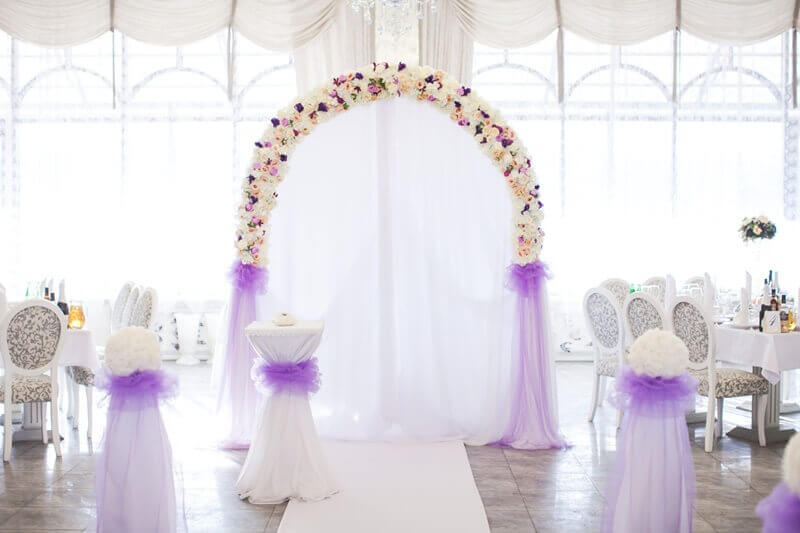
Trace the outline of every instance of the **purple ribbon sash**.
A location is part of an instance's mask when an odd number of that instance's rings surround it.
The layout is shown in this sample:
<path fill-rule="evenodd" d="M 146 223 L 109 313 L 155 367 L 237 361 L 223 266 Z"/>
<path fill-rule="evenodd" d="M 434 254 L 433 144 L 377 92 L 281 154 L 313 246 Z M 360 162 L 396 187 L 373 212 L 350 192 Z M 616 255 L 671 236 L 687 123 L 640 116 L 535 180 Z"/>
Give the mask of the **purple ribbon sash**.
<path fill-rule="evenodd" d="M 298 363 L 290 362 L 269 362 L 260 358 L 256 360 L 251 370 L 251 377 L 255 383 L 258 390 L 265 394 L 277 394 L 282 393 L 301 394 L 316 393 L 320 386 L 320 375 L 317 363 L 317 358 L 313 357 L 307 360 Z"/>
<path fill-rule="evenodd" d="M 106 390 L 110 400 L 109 411 L 132 410 L 156 406 L 160 400 L 177 396 L 177 380 L 162 370 L 138 370 L 127 376 L 121 376 L 112 374 L 107 371 L 98 373 L 95 384 L 97 388 Z"/>
<path fill-rule="evenodd" d="M 682 416 L 692 408 L 698 381 L 686 373 L 671 378 L 657 377 L 637 373 L 627 366 L 623 366 L 617 380 L 617 390 L 611 395 L 611 403 L 618 407 L 637 415 L 652 417 L 673 417 Z"/>

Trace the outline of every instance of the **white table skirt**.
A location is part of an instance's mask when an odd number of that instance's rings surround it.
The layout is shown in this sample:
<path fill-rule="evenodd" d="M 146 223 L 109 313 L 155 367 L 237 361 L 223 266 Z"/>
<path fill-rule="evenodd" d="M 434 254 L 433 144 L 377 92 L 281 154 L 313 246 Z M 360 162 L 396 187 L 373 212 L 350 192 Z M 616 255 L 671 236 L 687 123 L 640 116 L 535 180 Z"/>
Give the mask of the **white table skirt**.
<path fill-rule="evenodd" d="M 309 500 L 319 500 L 329 496 L 337 491 L 325 459 L 315 427 L 307 394 L 282 392 L 263 396 L 258 409 L 256 425 L 247 456 L 236 485 L 239 496 L 257 504 L 270 504 L 283 502 L 288 499 Z M 252 345 L 261 358 L 269 362 L 284 362 L 299 363 L 312 357 L 321 340 L 323 329 L 323 322 L 300 322 L 293 326 L 280 327 L 266 322 L 249 324 L 245 331 Z"/>
<path fill-rule="evenodd" d="M 800 332 L 776 334 L 767 334 L 754 329 L 739 329 L 728 326 L 720 326 L 716 328 L 717 355 L 720 360 L 746 366 L 762 368 L 762 375 L 773 384 L 780 382 L 781 372 L 800 368 Z"/>
<path fill-rule="evenodd" d="M 91 331 L 87 330 L 82 330 L 68 329 L 62 345 L 61 352 L 59 356 L 59 366 L 63 367 L 70 366 L 80 366 L 95 370 L 100 369 L 100 364 L 98 355 Z M 0 357 L 0 367 L 3 367 L 3 361 Z"/>

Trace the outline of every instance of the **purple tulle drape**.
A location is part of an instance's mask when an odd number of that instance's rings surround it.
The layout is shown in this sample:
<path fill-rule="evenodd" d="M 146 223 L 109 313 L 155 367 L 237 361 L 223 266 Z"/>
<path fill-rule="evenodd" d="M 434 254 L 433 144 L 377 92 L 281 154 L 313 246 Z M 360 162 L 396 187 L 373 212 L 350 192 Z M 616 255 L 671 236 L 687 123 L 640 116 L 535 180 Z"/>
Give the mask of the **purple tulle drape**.
<path fill-rule="evenodd" d="M 258 390 L 266 394 L 288 393 L 297 394 L 303 394 L 316 393 L 320 387 L 320 379 L 317 358 L 313 357 L 299 363 L 279 361 L 269 362 L 260 358 L 256 360 L 251 371 L 251 377 L 256 384 Z"/>
<path fill-rule="evenodd" d="M 214 361 L 214 380 L 217 391 L 217 408 L 221 424 L 227 425 L 220 447 L 227 449 L 246 449 L 249 445 L 251 435 L 254 425 L 259 396 L 254 384 L 249 378 L 250 370 L 257 356 L 245 335 L 244 330 L 247 325 L 258 319 L 257 313 L 256 296 L 265 292 L 268 279 L 267 269 L 251 265 L 245 265 L 236 260 L 229 273 L 229 278 L 232 284 L 232 293 L 227 311 L 223 350 Z"/>
<path fill-rule="evenodd" d="M 97 456 L 95 472 L 95 488 L 97 508 L 97 532 L 138 533 L 144 531 L 161 533 L 174 532 L 176 528 L 176 500 L 171 448 L 159 407 L 159 400 L 176 395 L 178 382 L 161 371 L 136 371 L 129 376 L 115 376 L 104 373 L 98 374 L 95 386 L 108 391 L 109 406 L 102 450 Z"/>
<path fill-rule="evenodd" d="M 800 533 L 800 496 L 790 490 L 786 484 L 781 481 L 770 494 L 760 502 L 756 508 L 755 512 L 763 521 L 762 533 Z"/>
<path fill-rule="evenodd" d="M 645 531 L 653 533 L 690 533 L 692 529 L 692 517 L 695 489 L 695 478 L 692 455 L 684 415 L 693 404 L 697 381 L 686 373 L 673 378 L 663 378 L 637 374 L 628 367 L 623 367 L 617 379 L 616 392 L 611 399 L 613 403 L 625 410 L 621 429 L 617 437 L 617 449 L 614 465 L 606 487 L 604 527 L 607 533 L 631 533 Z"/>
<path fill-rule="evenodd" d="M 567 448 L 567 443 L 559 431 L 554 371 L 550 350 L 546 281 L 549 274 L 545 265 L 537 261 L 524 265 L 513 264 L 509 267 L 507 286 L 516 293 L 516 317 L 514 321 L 514 346 L 512 368 L 511 412 L 507 428 L 502 438 L 495 444 L 521 449 Z"/>

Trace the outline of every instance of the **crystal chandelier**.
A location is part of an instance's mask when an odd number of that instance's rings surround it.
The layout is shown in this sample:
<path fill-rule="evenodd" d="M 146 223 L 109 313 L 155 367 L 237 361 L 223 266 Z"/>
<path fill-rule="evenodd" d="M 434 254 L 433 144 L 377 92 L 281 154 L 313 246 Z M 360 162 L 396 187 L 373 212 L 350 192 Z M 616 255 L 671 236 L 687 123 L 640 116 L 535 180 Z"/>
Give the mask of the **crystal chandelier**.
<path fill-rule="evenodd" d="M 435 12 L 437 7 L 437 0 L 378 0 L 384 13 L 377 30 L 381 34 L 389 34 L 396 40 L 401 36 L 410 31 L 412 27 L 411 17 L 412 11 L 418 20 L 422 20 L 425 16 L 426 7 L 429 7 L 431 12 Z M 362 12 L 366 24 L 372 24 L 372 12 L 377 0 L 350 0 L 351 8 L 357 13 Z"/>

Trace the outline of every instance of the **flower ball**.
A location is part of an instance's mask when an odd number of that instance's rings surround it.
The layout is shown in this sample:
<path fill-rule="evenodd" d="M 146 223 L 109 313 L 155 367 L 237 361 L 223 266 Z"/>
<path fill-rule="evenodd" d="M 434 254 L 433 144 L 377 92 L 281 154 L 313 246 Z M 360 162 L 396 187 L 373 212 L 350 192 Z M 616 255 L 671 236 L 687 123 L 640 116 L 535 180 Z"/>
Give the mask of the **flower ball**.
<path fill-rule="evenodd" d="M 644 374 L 656 377 L 675 377 L 684 373 L 689 362 L 688 350 L 682 340 L 670 332 L 653 328 L 642 335 L 632 344 L 629 354 L 629 366 L 638 374 Z"/>
<path fill-rule="evenodd" d="M 800 496 L 800 434 L 795 434 L 788 442 L 783 454 L 782 468 L 784 481 L 791 491 Z"/>
<path fill-rule="evenodd" d="M 105 365 L 113 375 L 127 376 L 138 370 L 158 370 L 161 365 L 161 358 L 160 347 L 157 335 L 152 331 L 139 327 L 125 327 L 111 335 L 107 341 L 105 355 Z"/>

